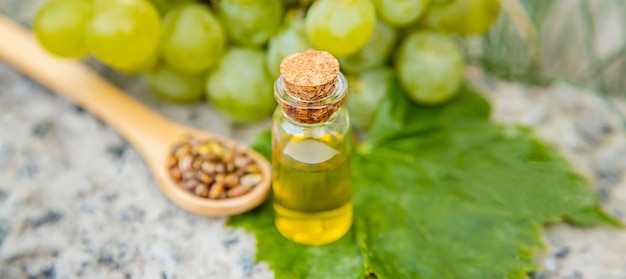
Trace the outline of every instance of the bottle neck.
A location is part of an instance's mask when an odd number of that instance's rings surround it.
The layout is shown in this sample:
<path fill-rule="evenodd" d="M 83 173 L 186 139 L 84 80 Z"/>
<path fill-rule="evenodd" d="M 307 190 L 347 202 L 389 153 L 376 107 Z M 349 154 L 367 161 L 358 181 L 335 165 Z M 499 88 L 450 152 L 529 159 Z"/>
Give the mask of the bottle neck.
<path fill-rule="evenodd" d="M 330 125 L 337 121 L 341 118 L 344 113 L 344 111 L 343 107 L 340 107 L 339 109 L 332 114 L 329 118 L 324 121 L 312 123 L 308 123 L 299 121 L 291 117 L 290 116 L 285 110 L 281 108 L 280 111 L 284 120 L 285 121 L 292 125 L 300 126 L 306 128 L 312 128 L 325 126 Z"/>
<path fill-rule="evenodd" d="M 347 94 L 347 82 L 343 74 L 338 73 L 335 86 L 327 97 L 317 100 L 303 100 L 296 97 L 286 88 L 282 75 L 275 81 L 274 94 L 275 98 L 281 108 L 286 119 L 305 125 L 313 125 L 317 124 L 322 125 L 334 116 L 344 104 Z"/>
<path fill-rule="evenodd" d="M 274 121 L 274 133 L 281 134 L 287 134 L 293 136 L 297 136 L 305 138 L 312 138 L 319 139 L 327 137 L 329 135 L 340 135 L 344 136 L 348 133 L 350 126 L 349 117 L 346 110 L 342 108 L 335 112 L 330 118 L 323 122 L 311 124 L 299 122 L 288 116 L 281 108 L 277 108 L 275 112 Z"/>

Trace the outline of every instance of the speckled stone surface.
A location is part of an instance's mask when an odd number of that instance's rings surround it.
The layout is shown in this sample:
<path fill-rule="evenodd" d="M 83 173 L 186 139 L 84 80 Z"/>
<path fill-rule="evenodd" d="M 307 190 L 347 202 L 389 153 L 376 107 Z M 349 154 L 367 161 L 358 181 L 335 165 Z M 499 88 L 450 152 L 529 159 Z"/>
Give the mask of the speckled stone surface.
<path fill-rule="evenodd" d="M 273 274 L 264 263 L 254 263 L 255 241 L 252 235 L 223 226 L 226 219 L 196 216 L 178 208 L 162 195 L 139 154 L 111 129 L 72 103 L 35 83 L 0 62 L 0 278 L 272 278 Z M 595 95 L 564 83 L 545 88 L 535 88 L 490 79 L 475 69 L 470 69 L 467 76 L 477 86 L 483 88 L 494 105 L 494 122 L 521 123 L 535 127 L 537 135 L 557 147 L 579 172 L 588 178 L 600 196 L 605 209 L 626 222 L 626 132 L 617 114 Z M 536 258 L 544 270 L 533 274 L 531 278 L 590 279 L 626 279 L 626 231 L 607 228 L 582 229 L 558 224 L 546 229 L 546 251 Z M 88 60 L 104 76 L 142 102 L 171 119 L 248 143 L 257 132 L 268 127 L 268 121 L 252 126 L 232 126 L 206 105 L 182 106 L 163 104 L 151 96 L 140 78 L 119 75 Z M 0 12 L 25 22 L 29 20 L 39 0 L 10 1 L 0 0 Z"/>

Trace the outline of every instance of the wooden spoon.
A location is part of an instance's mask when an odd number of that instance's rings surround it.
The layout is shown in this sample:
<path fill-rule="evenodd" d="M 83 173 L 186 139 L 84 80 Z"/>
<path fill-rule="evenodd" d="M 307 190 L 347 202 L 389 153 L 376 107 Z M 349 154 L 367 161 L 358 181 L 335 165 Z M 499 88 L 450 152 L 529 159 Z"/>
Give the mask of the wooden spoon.
<path fill-rule="evenodd" d="M 103 79 L 80 62 L 53 57 L 42 49 L 29 31 L 5 17 L 0 16 L 0 59 L 6 62 L 42 84 L 75 102 L 101 119 L 127 139 L 141 154 L 151 170 L 161 189 L 169 199 L 182 208 L 197 214 L 216 216 L 232 215 L 244 212 L 257 206 L 265 200 L 269 192 L 271 175 L 269 162 L 262 156 L 250 149 L 238 146 L 234 141 L 178 124 L 165 119 L 131 98 Z M 212 200 L 196 196 L 180 188 L 170 176 L 166 167 L 166 158 L 171 147 L 187 135 L 198 138 L 220 141 L 226 146 L 236 146 L 247 153 L 261 169 L 263 180 L 248 193 L 240 197 L 217 200 Z"/>

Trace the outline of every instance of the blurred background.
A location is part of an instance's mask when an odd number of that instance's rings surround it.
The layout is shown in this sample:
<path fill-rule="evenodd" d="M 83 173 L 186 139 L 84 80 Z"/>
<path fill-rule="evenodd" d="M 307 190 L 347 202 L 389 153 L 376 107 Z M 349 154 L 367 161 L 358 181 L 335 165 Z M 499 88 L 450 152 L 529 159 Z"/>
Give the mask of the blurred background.
<path fill-rule="evenodd" d="M 626 2 L 617 0 L 574 0 L 550 1 L 522 0 L 527 15 L 515 10 L 502 14 L 488 34 L 477 41 L 468 43 L 472 63 L 482 66 L 491 73 L 502 78 L 540 84 L 556 79 L 562 79 L 584 87 L 592 88 L 599 94 L 613 101 L 624 99 L 626 86 L 624 78 L 626 71 Z M 618 105 L 623 116 L 625 111 L 623 105 Z"/>
<path fill-rule="evenodd" d="M 622 116 L 626 115 L 626 109 L 620 101 L 625 97 L 626 80 L 622 77 L 626 69 L 626 16 L 626 2 L 619 0 L 567 0 L 553 1 L 531 0 L 501 0 L 502 7 L 498 17 L 486 34 L 477 34 L 480 36 L 457 37 L 463 46 L 469 64 L 481 67 L 491 74 L 504 79 L 534 84 L 545 85 L 556 80 L 566 81 L 575 85 L 592 89 L 600 96 L 606 98 L 613 107 L 619 110 Z M 35 13 L 45 0 L 0 0 L 0 12 L 9 16 L 29 26 Z M 292 7 L 308 6 L 312 1 L 283 1 Z M 166 7 L 168 2 L 190 2 L 185 0 L 160 0 L 152 2 L 158 7 Z M 448 1 L 434 0 L 433 2 L 450 2 Z"/>
<path fill-rule="evenodd" d="M 618 109 L 624 115 L 624 107 L 619 100 L 623 99 L 626 85 L 622 75 L 625 71 L 626 39 L 626 4 L 619 0 L 557 0 L 551 1 L 529 0 L 503 0 L 500 9 L 481 13 L 471 6 L 487 6 L 499 1 L 477 1 L 462 7 L 478 26 L 483 25 L 487 27 L 467 35 L 453 27 L 454 23 L 438 23 L 423 16 L 424 10 L 420 15 L 419 25 L 428 28 L 444 26 L 436 30 L 454 35 L 462 46 L 468 64 L 478 66 L 492 75 L 503 79 L 533 84 L 545 85 L 555 81 L 565 81 L 577 86 L 591 89 L 600 96 L 607 99 L 614 109 Z M 264 18 L 262 13 L 247 13 L 250 19 L 234 24 L 224 17 L 217 18 L 226 32 L 226 47 L 261 48 L 268 51 L 267 67 L 270 73 L 270 80 L 277 74 L 277 62 L 287 53 L 313 46 L 324 49 L 318 44 L 307 42 L 311 37 L 306 35 L 298 19 L 303 18 L 312 0 L 285 0 L 282 7 L 274 12 L 272 21 L 255 28 L 245 27 Z M 190 103 L 212 97 L 200 85 L 191 78 L 185 77 L 187 82 L 197 92 L 167 92 L 169 69 L 159 68 L 154 78 L 148 80 L 153 91 L 163 100 L 179 103 Z M 0 11 L 29 26 L 39 6 L 46 1 L 36 0 L 17 1 L 0 0 Z M 178 4 L 195 1 L 181 0 L 153 0 L 153 4 L 163 16 Z M 397 43 L 406 33 L 407 24 L 399 23 L 388 24 L 379 12 L 379 20 L 398 31 L 394 39 Z M 245 42 L 235 37 L 244 37 L 265 29 L 268 34 Z M 128 74 L 129 70 L 110 63 L 105 59 L 104 63 L 124 73 Z M 355 75 L 371 69 L 366 67 L 355 72 L 352 66 L 347 73 Z M 212 1 L 203 1 L 217 11 L 222 9 Z M 377 31 L 375 36 L 385 41 L 384 31 Z M 139 72 L 148 73 L 150 68 L 129 71 L 135 74 Z M 378 10 L 387 8 L 393 15 L 394 9 L 378 4 Z M 395 50 L 387 51 L 385 59 L 391 59 Z M 446 4 L 447 0 L 434 0 L 431 2 Z M 450 9 L 447 16 L 460 12 Z M 175 71 L 186 67 L 173 66 Z M 226 118 L 240 122 L 231 115 Z M 370 53 L 376 52 L 376 47 L 371 47 Z M 244 70 L 255 76 L 254 70 Z M 228 26 L 242 25 L 240 29 Z M 266 107 L 271 107 L 271 101 L 267 101 Z M 237 8 L 231 8 L 234 16 Z M 207 53 L 219 51 L 208 49 Z M 178 97 L 168 96 L 177 93 Z M 380 4 L 385 1 L 373 1 Z M 420 1 L 427 4 L 432 1 Z M 273 47 L 270 38 L 274 38 Z M 212 65 L 218 62 L 206 62 Z M 263 110 L 269 110 L 257 104 Z M 410 26 L 415 26 L 415 19 Z M 92 55 L 88 60 L 95 60 Z M 284 21 L 279 20 L 284 15 Z"/>

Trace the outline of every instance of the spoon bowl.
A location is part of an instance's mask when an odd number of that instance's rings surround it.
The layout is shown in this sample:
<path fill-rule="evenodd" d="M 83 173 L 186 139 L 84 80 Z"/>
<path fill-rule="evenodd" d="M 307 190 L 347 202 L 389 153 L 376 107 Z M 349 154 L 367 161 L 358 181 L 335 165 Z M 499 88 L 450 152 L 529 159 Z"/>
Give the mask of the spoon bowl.
<path fill-rule="evenodd" d="M 7 18 L 0 15 L 0 59 L 42 84 L 78 104 L 101 119 L 128 140 L 141 154 L 154 176 L 162 192 L 175 204 L 193 213 L 212 216 L 224 216 L 242 213 L 260 205 L 267 197 L 270 189 L 271 171 L 269 162 L 258 153 L 231 140 L 206 132 L 175 123 L 162 117 L 131 98 L 78 61 L 68 60 L 51 56 L 41 48 L 29 31 Z M 169 150 L 185 136 L 189 136 L 202 140 L 217 141 L 228 147 L 236 148 L 246 153 L 261 170 L 262 180 L 247 193 L 238 197 L 215 200 L 199 197 L 181 188 L 169 174 L 166 163 Z"/>
<path fill-rule="evenodd" d="M 150 164 L 150 167 L 163 193 L 172 201 L 179 206 L 193 213 L 212 216 L 224 216 L 238 214 L 251 209 L 261 204 L 267 197 L 271 183 L 271 169 L 267 160 L 261 155 L 250 149 L 242 147 L 233 141 L 216 135 L 182 126 L 178 126 L 176 135 L 180 135 L 176 139 L 168 141 L 162 150 L 165 152 L 159 153 L 154 165 Z M 261 170 L 262 180 L 246 194 L 238 197 L 216 200 L 199 197 L 179 187 L 169 174 L 166 167 L 167 151 L 175 144 L 187 136 L 203 140 L 207 140 L 220 142 L 228 148 L 236 148 L 245 152 Z"/>

